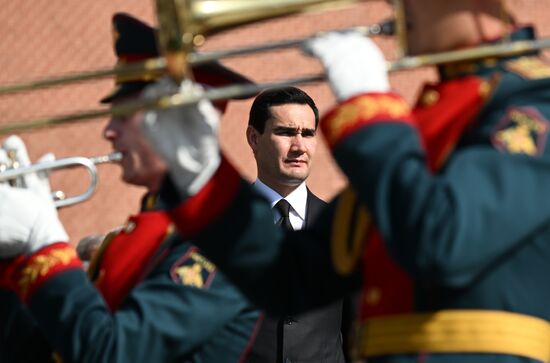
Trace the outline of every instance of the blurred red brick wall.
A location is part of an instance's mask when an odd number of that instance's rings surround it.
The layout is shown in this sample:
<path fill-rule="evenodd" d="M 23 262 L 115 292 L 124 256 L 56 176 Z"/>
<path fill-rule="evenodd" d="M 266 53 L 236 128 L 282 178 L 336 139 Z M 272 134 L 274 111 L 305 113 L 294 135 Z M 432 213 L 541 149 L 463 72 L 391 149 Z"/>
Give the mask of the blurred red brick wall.
<path fill-rule="evenodd" d="M 109 68 L 115 63 L 112 47 L 110 18 L 116 11 L 125 11 L 154 24 L 154 6 L 152 1 L 97 0 L 92 2 L 68 2 L 40 0 L 0 0 L 0 84 L 4 84 L 82 71 Z M 391 16 L 391 9 L 382 1 L 362 4 L 343 10 L 289 17 L 245 26 L 210 37 L 202 50 L 213 50 L 306 36 L 317 31 L 373 23 Z M 100 186 L 96 194 L 90 201 L 60 210 L 60 215 L 73 241 L 77 241 L 85 235 L 104 232 L 123 223 L 128 215 L 137 211 L 144 189 L 122 184 L 118 167 L 113 165 L 103 165 L 99 167 Z M 0 125 L 41 116 L 60 114 L 97 108 L 99 99 L 111 89 L 111 80 L 101 80 L 88 83 L 0 97 Z M 33 160 L 51 150 L 58 157 L 103 155 L 110 151 L 110 145 L 100 137 L 107 119 L 100 119 L 82 123 L 20 133 L 28 145 Z M 223 60 L 225 64 L 258 82 L 285 79 L 295 76 L 320 72 L 321 68 L 315 61 L 303 56 L 298 50 L 287 50 Z M 231 102 L 221 127 L 221 143 L 228 156 L 248 179 L 255 179 L 255 165 L 244 136 L 250 100 Z M 329 199 L 347 183 L 322 144 L 318 151 L 309 184 L 313 190 L 325 199 Z M 519 21 L 536 23 L 539 35 L 548 35 L 550 28 L 545 18 L 550 10 L 550 0 L 510 0 Z M 412 103 L 422 82 L 435 78 L 433 70 L 427 69 L 392 74 L 391 81 L 394 88 Z M 87 182 L 83 171 L 55 172 L 51 179 L 55 189 L 62 189 L 69 194 L 83 190 Z M 327 84 L 302 86 L 315 99 L 322 113 L 335 104 Z M 395 43 L 391 40 L 377 40 L 388 58 L 395 58 Z"/>

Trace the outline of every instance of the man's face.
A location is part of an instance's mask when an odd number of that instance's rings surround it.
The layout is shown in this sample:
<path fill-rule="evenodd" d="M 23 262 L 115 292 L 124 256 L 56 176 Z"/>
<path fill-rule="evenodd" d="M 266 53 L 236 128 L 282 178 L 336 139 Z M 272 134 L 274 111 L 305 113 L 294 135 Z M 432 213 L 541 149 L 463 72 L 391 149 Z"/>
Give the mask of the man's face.
<path fill-rule="evenodd" d="M 156 153 L 145 137 L 141 134 L 140 126 L 143 116 L 142 111 L 128 116 L 116 117 L 111 118 L 104 130 L 104 138 L 110 141 L 114 150 L 122 153 L 122 160 L 120 161 L 123 171 L 122 179 L 127 183 L 146 187 L 151 191 L 155 192 L 159 189 L 163 179 L 168 169 L 166 164 Z M 120 104 L 125 100 L 113 102 L 113 106 Z"/>
<path fill-rule="evenodd" d="M 302 183 L 309 175 L 313 156 L 315 152 L 317 142 L 315 126 L 315 114 L 308 104 L 287 104 L 271 107 L 272 118 L 267 121 L 262 135 L 250 125 L 247 131 L 247 138 L 256 159 L 258 170 L 258 177 L 267 185 L 281 194 L 286 194 Z"/>

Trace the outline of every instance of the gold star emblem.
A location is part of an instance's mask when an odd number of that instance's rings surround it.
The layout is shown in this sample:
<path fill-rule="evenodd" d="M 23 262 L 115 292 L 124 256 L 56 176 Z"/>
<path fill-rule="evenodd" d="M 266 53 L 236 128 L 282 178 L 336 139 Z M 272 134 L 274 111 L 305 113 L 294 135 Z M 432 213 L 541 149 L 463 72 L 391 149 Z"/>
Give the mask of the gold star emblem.
<path fill-rule="evenodd" d="M 184 285 L 197 287 L 198 288 L 202 288 L 204 284 L 202 273 L 202 268 L 200 264 L 196 263 L 192 266 L 184 266 L 177 268 L 175 272 L 179 277 Z"/>
<path fill-rule="evenodd" d="M 530 129 L 524 125 L 518 125 L 518 126 L 501 131 L 496 135 L 497 140 L 504 145 L 505 145 L 507 150 L 512 153 L 521 153 L 529 155 L 535 155 L 537 152 L 537 148 L 530 134 Z"/>

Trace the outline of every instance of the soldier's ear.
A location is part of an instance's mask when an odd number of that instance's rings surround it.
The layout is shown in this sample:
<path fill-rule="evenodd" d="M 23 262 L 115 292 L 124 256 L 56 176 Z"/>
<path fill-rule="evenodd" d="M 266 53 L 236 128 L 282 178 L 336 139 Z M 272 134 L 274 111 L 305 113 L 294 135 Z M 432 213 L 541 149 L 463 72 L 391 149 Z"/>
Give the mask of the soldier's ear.
<path fill-rule="evenodd" d="M 259 133 L 254 127 L 249 125 L 247 128 L 246 133 L 247 141 L 252 150 L 255 155 L 256 152 L 258 143 Z"/>

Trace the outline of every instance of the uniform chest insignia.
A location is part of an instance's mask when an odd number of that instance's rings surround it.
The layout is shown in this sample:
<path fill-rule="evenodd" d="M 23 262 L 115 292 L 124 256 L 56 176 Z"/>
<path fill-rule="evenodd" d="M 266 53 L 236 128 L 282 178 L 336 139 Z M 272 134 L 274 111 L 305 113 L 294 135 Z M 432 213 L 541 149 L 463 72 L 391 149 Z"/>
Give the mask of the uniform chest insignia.
<path fill-rule="evenodd" d="M 508 71 L 515 73 L 525 79 L 539 79 L 546 78 L 550 77 L 550 65 L 546 63 L 538 57 L 534 56 L 527 56 L 506 62 L 505 67 Z"/>
<path fill-rule="evenodd" d="M 215 275 L 216 271 L 215 265 L 198 252 L 198 248 L 191 248 L 186 253 L 186 254 L 176 261 L 171 268 L 170 273 L 172 280 L 177 283 L 180 284 L 201 289 L 205 289 L 209 287 Z"/>
<path fill-rule="evenodd" d="M 535 108 L 529 107 L 519 107 L 508 109 L 504 118 L 500 121 L 492 134 L 492 143 L 498 150 L 516 154 L 525 154 L 533 156 L 542 154 L 544 150 L 547 136 L 550 126 L 548 121 Z"/>

